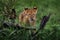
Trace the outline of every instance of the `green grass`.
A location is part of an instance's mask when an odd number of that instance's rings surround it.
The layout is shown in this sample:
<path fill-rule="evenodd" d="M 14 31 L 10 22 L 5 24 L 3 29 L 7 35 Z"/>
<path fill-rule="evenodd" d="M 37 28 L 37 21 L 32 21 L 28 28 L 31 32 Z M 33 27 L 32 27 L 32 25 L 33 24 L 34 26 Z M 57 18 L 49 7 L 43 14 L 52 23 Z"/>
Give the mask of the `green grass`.
<path fill-rule="evenodd" d="M 48 15 L 50 12 L 52 14 L 44 29 L 40 31 L 40 32 L 36 38 L 36 39 L 33 40 L 60 40 L 60 0 L 17 0 L 15 4 L 14 4 L 16 11 L 16 13 L 17 17 L 15 21 L 17 22 L 15 23 L 19 23 L 18 18 L 19 14 L 23 11 L 25 7 L 32 8 L 35 6 L 37 6 L 38 10 L 37 16 L 36 27 L 38 28 L 41 20 L 44 15 Z M 25 30 L 21 30 L 13 29 L 13 26 L 12 28 L 8 29 L 10 28 L 6 29 L 4 27 L 4 30 L 3 28 L 1 32 L 0 30 L 0 40 L 29 40 L 29 34 L 30 34 L 28 30 L 27 31 Z M 2 17 L 4 16 L 0 15 L 0 20 L 2 20 Z M 0 21 L 0 26 L 1 24 L 1 23 Z M 1 4 L 0 3 L 0 5 L 1 5 Z M 0 6 L 0 8 L 1 8 L 1 7 Z M 3 9 L 3 8 L 2 7 L 2 9 Z M 1 13 L 1 12 L 0 11 L 0 13 Z"/>
<path fill-rule="evenodd" d="M 41 20 L 44 15 L 48 15 L 50 12 L 52 14 L 50 19 L 48 23 L 46 24 L 49 25 L 56 25 L 54 24 L 59 25 L 60 23 L 59 19 L 60 20 L 59 16 L 60 17 L 59 13 L 60 15 L 60 2 L 59 4 L 60 1 L 58 0 L 28 0 L 30 1 L 26 0 L 20 0 L 17 4 L 16 8 L 17 14 L 18 17 L 18 13 L 19 14 L 23 11 L 25 7 L 32 8 L 35 6 L 37 6 L 38 10 L 37 17 L 37 25 L 38 25 L 40 20 Z"/>

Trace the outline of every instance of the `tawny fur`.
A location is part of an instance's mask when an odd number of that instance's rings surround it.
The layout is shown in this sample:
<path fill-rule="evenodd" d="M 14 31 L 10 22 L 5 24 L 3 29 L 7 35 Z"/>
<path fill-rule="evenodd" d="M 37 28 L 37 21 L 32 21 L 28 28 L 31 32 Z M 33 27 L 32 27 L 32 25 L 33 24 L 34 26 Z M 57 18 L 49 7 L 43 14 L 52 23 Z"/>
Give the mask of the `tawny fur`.
<path fill-rule="evenodd" d="M 21 14 L 20 12 L 19 18 L 19 22 L 28 24 L 28 23 L 33 26 L 35 25 L 36 21 L 36 20 L 37 8 L 35 7 L 31 9 L 25 8 L 25 9 Z"/>

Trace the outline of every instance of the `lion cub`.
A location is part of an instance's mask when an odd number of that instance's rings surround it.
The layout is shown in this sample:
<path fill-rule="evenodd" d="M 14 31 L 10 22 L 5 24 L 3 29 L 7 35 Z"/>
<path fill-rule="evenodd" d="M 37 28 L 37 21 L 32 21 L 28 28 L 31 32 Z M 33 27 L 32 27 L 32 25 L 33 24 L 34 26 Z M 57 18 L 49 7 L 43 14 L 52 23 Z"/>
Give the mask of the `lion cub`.
<path fill-rule="evenodd" d="M 34 26 L 35 26 L 36 20 L 37 8 L 38 7 L 35 7 L 31 9 L 27 8 L 26 7 L 22 13 L 20 13 L 19 17 L 19 21 L 22 25 L 23 24 L 29 25 L 27 24 Z"/>

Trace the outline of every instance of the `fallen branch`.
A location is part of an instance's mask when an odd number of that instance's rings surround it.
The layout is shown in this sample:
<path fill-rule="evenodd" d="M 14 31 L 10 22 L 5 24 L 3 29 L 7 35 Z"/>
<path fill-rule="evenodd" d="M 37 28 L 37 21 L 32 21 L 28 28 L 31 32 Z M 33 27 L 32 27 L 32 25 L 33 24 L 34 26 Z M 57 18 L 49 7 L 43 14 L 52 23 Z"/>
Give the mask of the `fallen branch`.
<path fill-rule="evenodd" d="M 36 31 L 37 32 L 32 35 L 32 39 L 33 39 L 37 36 L 40 31 L 40 30 L 44 29 L 45 26 L 49 19 L 51 15 L 50 13 L 49 15 L 45 16 L 44 15 L 41 21 L 41 23 L 38 30 Z"/>
<path fill-rule="evenodd" d="M 28 27 L 23 27 L 18 24 L 16 24 L 9 22 L 4 22 L 3 25 L 4 28 L 14 27 L 12 28 L 16 29 L 16 28 L 20 30 L 20 29 L 31 30 L 36 30 L 36 28 Z"/>

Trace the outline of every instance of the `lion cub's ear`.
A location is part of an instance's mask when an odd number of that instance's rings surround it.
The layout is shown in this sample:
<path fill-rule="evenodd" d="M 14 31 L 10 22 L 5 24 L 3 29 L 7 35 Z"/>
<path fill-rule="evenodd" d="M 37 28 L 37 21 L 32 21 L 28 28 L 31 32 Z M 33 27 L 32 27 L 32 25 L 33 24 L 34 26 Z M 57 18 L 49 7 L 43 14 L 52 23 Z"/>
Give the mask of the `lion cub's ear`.
<path fill-rule="evenodd" d="M 24 8 L 24 10 L 28 10 L 28 8 Z"/>
<path fill-rule="evenodd" d="M 37 9 L 37 7 L 33 7 L 33 9 Z"/>

